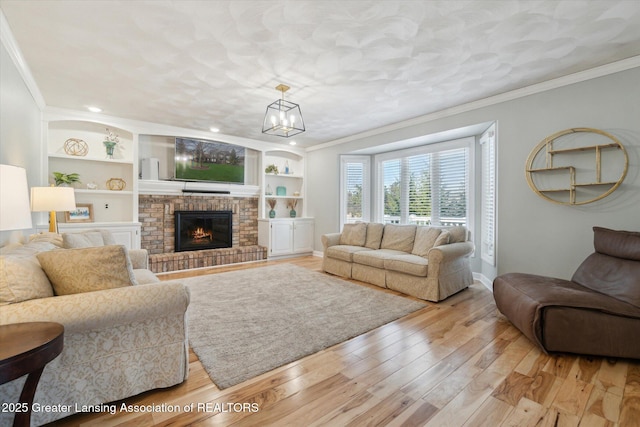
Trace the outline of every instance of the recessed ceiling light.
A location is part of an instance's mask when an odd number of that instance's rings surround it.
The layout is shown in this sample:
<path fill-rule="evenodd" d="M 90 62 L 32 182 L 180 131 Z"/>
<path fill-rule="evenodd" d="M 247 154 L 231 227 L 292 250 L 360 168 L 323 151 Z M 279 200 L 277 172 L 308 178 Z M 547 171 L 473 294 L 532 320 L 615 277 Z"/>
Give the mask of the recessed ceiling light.
<path fill-rule="evenodd" d="M 101 112 L 102 110 L 101 108 L 93 106 L 88 106 L 87 109 L 92 112 L 97 113 Z"/>
<path fill-rule="evenodd" d="M 296 142 L 294 141 L 290 141 L 289 144 L 293 146 L 294 145 L 296 145 Z"/>
<path fill-rule="evenodd" d="M 220 129 L 216 127 L 212 127 L 211 126 L 210 131 L 216 133 L 220 131 Z"/>

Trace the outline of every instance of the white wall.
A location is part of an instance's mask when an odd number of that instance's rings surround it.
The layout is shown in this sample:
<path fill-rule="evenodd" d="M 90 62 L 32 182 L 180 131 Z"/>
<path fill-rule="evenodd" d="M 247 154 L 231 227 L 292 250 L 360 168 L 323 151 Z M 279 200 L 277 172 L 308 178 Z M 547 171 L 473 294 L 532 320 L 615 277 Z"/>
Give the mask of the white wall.
<path fill-rule="evenodd" d="M 40 184 L 46 180 L 41 175 L 42 168 L 41 135 L 41 111 L 19 73 L 4 45 L 0 44 L 0 163 L 23 167 L 27 170 L 27 176 L 29 187 Z M 8 240 L 12 233 L 11 231 L 0 232 L 0 244 Z M 31 234 L 33 230 L 25 230 L 21 233 L 25 235 Z M 34 216 L 34 223 L 36 223 L 36 216 Z"/>
<path fill-rule="evenodd" d="M 308 193 L 315 195 L 308 203 L 308 215 L 316 218 L 315 250 L 322 251 L 321 234 L 339 231 L 339 156 L 362 148 L 463 127 L 494 120 L 498 121 L 497 164 L 498 187 L 497 274 L 515 271 L 554 276 L 569 279 L 579 264 L 593 249 L 593 226 L 640 231 L 640 176 L 638 172 L 640 143 L 640 67 L 477 109 L 310 152 L 308 159 Z M 558 131 L 573 127 L 589 127 L 605 130 L 616 136 L 627 149 L 629 156 L 629 169 L 624 183 L 611 195 L 597 202 L 581 206 L 558 205 L 544 200 L 531 191 L 526 182 L 524 171 L 525 162 L 530 151 L 544 138 Z M 492 269 L 479 268 L 492 280 Z"/>

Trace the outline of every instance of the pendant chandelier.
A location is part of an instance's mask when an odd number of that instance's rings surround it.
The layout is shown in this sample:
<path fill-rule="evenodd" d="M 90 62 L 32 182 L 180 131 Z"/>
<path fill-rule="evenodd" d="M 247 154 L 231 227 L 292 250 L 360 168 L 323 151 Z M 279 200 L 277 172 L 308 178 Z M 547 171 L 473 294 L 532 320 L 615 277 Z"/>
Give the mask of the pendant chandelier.
<path fill-rule="evenodd" d="M 296 135 L 305 131 L 305 127 L 304 122 L 299 105 L 291 102 L 284 99 L 284 93 L 291 88 L 283 84 L 279 84 L 276 89 L 282 92 L 282 97 L 271 104 L 267 106 L 262 129 L 262 133 L 283 137 L 287 138 Z"/>

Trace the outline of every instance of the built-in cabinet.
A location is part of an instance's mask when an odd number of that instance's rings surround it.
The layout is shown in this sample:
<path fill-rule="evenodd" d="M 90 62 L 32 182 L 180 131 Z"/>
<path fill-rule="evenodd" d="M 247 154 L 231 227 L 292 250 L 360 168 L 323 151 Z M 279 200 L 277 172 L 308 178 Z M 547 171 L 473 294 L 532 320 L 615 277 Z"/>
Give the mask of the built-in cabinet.
<path fill-rule="evenodd" d="M 267 247 L 268 257 L 284 257 L 313 252 L 314 226 L 314 219 L 306 217 L 304 199 L 306 195 L 304 176 L 305 167 L 304 158 L 301 154 L 284 150 L 271 150 L 265 152 L 263 158 L 263 167 L 265 171 L 262 188 L 260 220 L 258 224 L 259 234 L 258 244 Z M 291 202 L 295 203 L 295 216 L 292 217 Z M 277 167 L 277 173 L 268 170 L 271 165 Z M 269 201 L 276 204 L 270 216 L 271 207 Z"/>
<path fill-rule="evenodd" d="M 110 231 L 116 243 L 123 245 L 129 249 L 136 249 L 140 248 L 140 237 L 141 223 L 91 223 L 81 224 L 59 223 L 59 233 L 71 233 L 97 229 L 106 229 Z M 39 233 L 48 231 L 48 225 L 38 224 L 35 229 Z"/>
<path fill-rule="evenodd" d="M 262 218 L 269 218 L 269 213 L 271 209 L 269 205 L 269 199 L 275 200 L 275 218 L 283 218 L 291 217 L 291 210 L 288 206 L 289 202 L 295 201 L 295 206 L 296 216 L 303 217 L 305 213 L 304 206 L 304 158 L 300 155 L 295 153 L 282 150 L 265 151 L 263 162 L 263 168 L 265 171 L 263 183 L 262 208 Z M 278 173 L 266 172 L 267 168 L 272 165 L 277 167 Z"/>
<path fill-rule="evenodd" d="M 282 218 L 280 219 L 262 219 L 258 221 L 258 244 L 267 247 L 267 252 L 269 257 L 281 257 L 313 252 L 314 222 L 313 218 Z"/>

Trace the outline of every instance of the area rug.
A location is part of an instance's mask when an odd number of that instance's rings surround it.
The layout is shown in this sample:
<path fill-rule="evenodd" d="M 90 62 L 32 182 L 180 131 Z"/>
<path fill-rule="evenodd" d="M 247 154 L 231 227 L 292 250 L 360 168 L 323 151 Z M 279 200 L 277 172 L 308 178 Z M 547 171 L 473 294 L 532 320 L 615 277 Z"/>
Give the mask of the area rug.
<path fill-rule="evenodd" d="M 410 299 L 351 283 L 334 277 L 289 264 L 270 266 L 184 279 L 179 280 L 191 289 L 191 302 L 188 309 L 189 339 L 192 348 L 212 380 L 219 388 L 224 389 L 368 331 L 426 306 Z"/>

